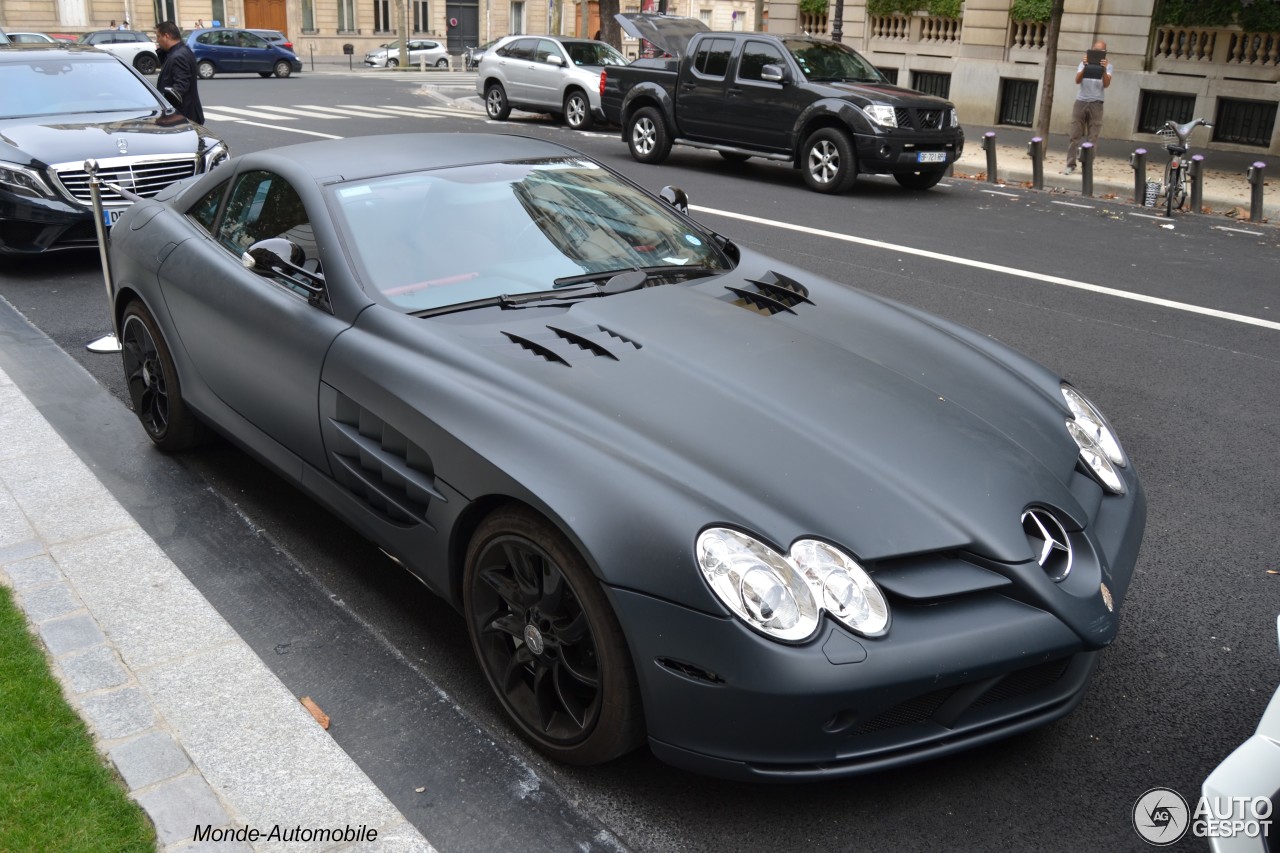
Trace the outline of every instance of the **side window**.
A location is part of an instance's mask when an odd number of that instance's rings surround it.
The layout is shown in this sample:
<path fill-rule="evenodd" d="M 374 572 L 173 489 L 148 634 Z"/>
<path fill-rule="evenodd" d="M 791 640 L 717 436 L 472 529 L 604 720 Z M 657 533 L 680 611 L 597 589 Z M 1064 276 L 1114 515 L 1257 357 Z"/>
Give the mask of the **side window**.
<path fill-rule="evenodd" d="M 774 64 L 786 69 L 786 62 L 780 50 L 774 45 L 762 42 L 748 41 L 745 45 L 739 63 L 738 78 L 742 80 L 757 81 L 762 81 L 761 73 L 763 68 L 766 64 Z"/>
<path fill-rule="evenodd" d="M 240 43 L 242 47 L 257 49 L 265 49 L 269 46 L 264 38 L 253 33 L 243 31 L 240 35 Z"/>
<path fill-rule="evenodd" d="M 220 243 L 238 257 L 256 242 L 275 237 L 287 239 L 299 248 L 301 255 L 297 265 L 313 271 L 318 271 L 319 256 L 312 228 L 304 206 L 296 191 L 282 176 L 266 171 L 252 171 L 236 177 L 217 236 Z M 276 278 L 279 283 L 293 289 L 287 280 Z"/>
<path fill-rule="evenodd" d="M 551 56 L 561 57 L 559 50 L 555 43 L 550 40 L 542 39 L 537 42 L 536 60 L 542 63 L 546 63 Z"/>
<path fill-rule="evenodd" d="M 510 45 L 507 51 L 507 56 L 511 59 L 532 61 L 534 58 L 536 40 L 532 39 L 519 39 Z"/>
<path fill-rule="evenodd" d="M 723 78 L 727 71 L 733 43 L 732 39 L 708 39 L 701 42 L 694 61 L 695 70 L 701 75 L 716 78 Z"/>
<path fill-rule="evenodd" d="M 221 202 L 225 194 L 229 181 L 224 181 L 204 196 L 187 213 L 207 231 L 212 234 L 215 220 Z"/>

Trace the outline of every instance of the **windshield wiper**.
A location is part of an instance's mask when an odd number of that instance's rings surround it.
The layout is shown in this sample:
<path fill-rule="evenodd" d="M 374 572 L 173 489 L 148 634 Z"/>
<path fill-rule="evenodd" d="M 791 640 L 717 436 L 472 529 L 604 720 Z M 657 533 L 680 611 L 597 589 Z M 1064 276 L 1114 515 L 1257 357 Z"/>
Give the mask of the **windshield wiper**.
<path fill-rule="evenodd" d="M 414 316 L 427 317 L 484 307 L 498 306 L 504 309 L 517 308 L 538 303 L 565 301 L 623 292 L 640 288 L 648 277 L 643 271 L 628 270 L 624 272 L 601 273 L 575 277 L 574 281 L 563 279 L 555 280 L 555 290 L 546 290 L 517 294 L 505 294 L 413 312 Z M 594 281 L 608 275 L 607 281 L 598 284 Z M 569 287 L 573 284 L 581 285 L 576 287 Z"/>
<path fill-rule="evenodd" d="M 554 279 L 554 288 L 558 289 L 586 282 L 600 283 L 600 288 L 603 295 L 622 292 L 640 288 L 651 276 L 687 278 L 700 277 L 714 274 L 718 271 L 702 265 L 683 266 L 672 264 L 587 273 Z"/>

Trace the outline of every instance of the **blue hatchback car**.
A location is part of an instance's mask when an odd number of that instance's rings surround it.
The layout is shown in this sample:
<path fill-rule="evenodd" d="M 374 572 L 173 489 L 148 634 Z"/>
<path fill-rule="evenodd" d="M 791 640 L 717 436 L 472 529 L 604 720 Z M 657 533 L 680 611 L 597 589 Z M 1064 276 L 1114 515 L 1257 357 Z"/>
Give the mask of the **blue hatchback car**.
<path fill-rule="evenodd" d="M 302 64 L 293 52 L 268 41 L 258 34 L 247 30 L 228 28 L 195 29 L 188 35 L 186 40 L 196 59 L 198 75 L 202 79 L 209 79 L 220 73 L 257 73 L 263 77 L 274 76 L 284 78 L 302 70 Z"/>

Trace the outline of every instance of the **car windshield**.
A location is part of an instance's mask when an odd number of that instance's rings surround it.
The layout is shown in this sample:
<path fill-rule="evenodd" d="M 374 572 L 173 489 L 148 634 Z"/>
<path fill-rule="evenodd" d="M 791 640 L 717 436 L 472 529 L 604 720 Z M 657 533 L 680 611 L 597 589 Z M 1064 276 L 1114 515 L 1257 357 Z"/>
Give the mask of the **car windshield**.
<path fill-rule="evenodd" d="M 29 61 L 0 63 L 0 90 L 4 95 L 0 102 L 4 117 L 12 117 L 147 110 L 158 110 L 161 106 L 150 90 L 120 62 L 84 61 L 66 57 L 33 57 Z"/>
<path fill-rule="evenodd" d="M 349 234 L 355 264 L 370 291 L 404 311 L 419 311 L 501 296 L 552 290 L 558 280 L 611 271 L 669 269 L 672 275 L 728 269 L 732 264 L 708 236 L 668 207 L 591 161 L 576 157 L 462 166 L 339 184 L 332 191 L 340 226 Z"/>
<path fill-rule="evenodd" d="M 629 63 L 623 55 L 610 45 L 597 42 L 565 42 L 564 46 L 572 62 L 578 66 L 622 66 Z"/>
<path fill-rule="evenodd" d="M 886 81 L 882 74 L 862 56 L 847 46 L 832 42 L 822 42 L 803 39 L 783 39 L 784 45 L 791 54 L 808 80 L 813 81 L 841 81 L 863 83 L 882 83 Z"/>

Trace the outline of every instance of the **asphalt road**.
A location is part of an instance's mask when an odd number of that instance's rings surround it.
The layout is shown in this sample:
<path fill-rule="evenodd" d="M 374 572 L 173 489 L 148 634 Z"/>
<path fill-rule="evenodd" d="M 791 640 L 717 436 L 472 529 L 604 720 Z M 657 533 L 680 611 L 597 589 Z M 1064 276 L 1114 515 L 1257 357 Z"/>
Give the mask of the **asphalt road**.
<path fill-rule="evenodd" d="M 729 784 L 672 770 L 643 752 L 587 771 L 548 764 L 510 734 L 469 653 L 461 619 L 351 532 L 234 448 L 223 444 L 174 460 L 152 451 L 124 409 L 118 358 L 87 354 L 82 343 L 107 329 L 96 255 L 62 255 L 0 266 L 0 294 L 89 371 L 99 385 L 89 391 L 52 370 L 40 396 L 89 393 L 105 414 L 67 428 L 113 490 L 294 693 L 313 696 L 334 719 L 333 735 L 441 851 L 607 849 L 668 851 L 785 850 L 1138 850 L 1146 847 L 1131 827 L 1131 806 L 1145 790 L 1164 785 L 1192 798 L 1207 772 L 1251 732 L 1280 676 L 1274 625 L 1280 602 L 1277 483 L 1280 445 L 1280 231 L 1197 217 L 1158 221 L 1126 206 L 955 180 L 925 194 L 904 194 L 891 179 L 860 179 L 852 194 L 834 199 L 808 192 L 795 171 L 770 163 L 729 164 L 713 154 L 679 150 L 660 168 L 634 163 L 615 133 L 575 134 L 542 117 L 501 124 L 441 113 L 414 117 L 274 120 L 238 113 L 249 122 L 210 121 L 239 153 L 329 135 L 414 131 L 527 133 L 575 145 L 652 189 L 671 183 L 687 190 L 699 219 L 745 244 L 843 281 L 970 325 L 1037 358 L 1084 389 L 1111 419 L 1143 479 L 1150 505 L 1146 540 L 1115 645 L 1105 653 L 1089 694 L 1075 714 L 1041 730 L 947 759 L 844 782 L 786 787 Z M 200 83 L 206 109 L 312 105 L 438 105 L 414 83 L 386 75 L 337 76 L 304 74 L 290 79 L 220 78 Z M 35 360 L 19 384 L 41 384 L 43 363 Z M 1203 841 L 1187 838 L 1176 849 L 1206 849 Z"/>

